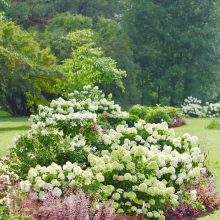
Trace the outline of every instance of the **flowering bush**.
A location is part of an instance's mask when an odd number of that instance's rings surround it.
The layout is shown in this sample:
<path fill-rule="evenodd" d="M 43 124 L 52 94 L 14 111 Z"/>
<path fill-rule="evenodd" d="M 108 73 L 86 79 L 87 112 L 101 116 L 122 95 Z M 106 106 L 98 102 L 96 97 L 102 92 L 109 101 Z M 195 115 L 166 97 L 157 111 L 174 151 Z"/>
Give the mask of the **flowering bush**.
<path fill-rule="evenodd" d="M 12 170 L 19 175 L 20 179 L 17 191 L 26 197 L 30 196 L 32 200 L 43 203 L 52 197 L 59 202 L 59 207 L 66 207 L 64 200 L 70 195 L 66 192 L 73 192 L 81 190 L 88 195 L 93 195 L 98 201 L 103 202 L 109 201 L 117 214 L 130 216 L 135 215 L 142 215 L 149 219 L 164 219 L 164 211 L 169 208 L 174 208 L 179 204 L 179 191 L 184 190 L 190 194 L 188 201 L 194 201 L 196 197 L 187 187 L 205 172 L 205 167 L 203 166 L 204 158 L 197 146 L 197 137 L 185 134 L 181 137 L 176 137 L 174 131 L 168 128 L 168 123 L 151 124 L 139 119 L 133 126 L 126 124 L 129 114 L 121 110 L 110 98 L 106 99 L 102 93 L 96 88 L 86 87 L 80 92 L 75 92 L 66 100 L 60 98 L 52 102 L 49 107 L 39 106 L 39 114 L 31 117 L 32 127 L 28 133 L 19 137 L 11 153 L 8 170 Z"/>
<path fill-rule="evenodd" d="M 192 117 L 218 117 L 220 114 L 220 103 L 207 103 L 204 105 L 202 105 L 202 101 L 198 99 L 191 96 L 185 99 L 184 102 L 182 106 L 182 110 L 185 115 Z"/>
<path fill-rule="evenodd" d="M 60 98 L 51 102 L 50 106 L 39 106 L 39 114 L 31 116 L 32 128 L 27 134 L 21 136 L 16 142 L 16 147 L 12 149 L 12 157 L 14 154 L 16 162 L 19 160 L 19 165 L 16 164 L 14 168 L 17 169 L 20 175 L 25 175 L 31 167 L 35 167 L 39 164 L 47 166 L 54 162 L 63 165 L 68 161 L 73 162 L 78 162 L 87 165 L 87 158 L 88 154 L 91 150 L 99 152 L 99 145 L 98 143 L 101 130 L 106 129 L 110 126 L 114 126 L 128 118 L 128 113 L 121 111 L 121 107 L 113 102 L 110 97 L 106 99 L 103 93 L 96 87 L 85 86 L 81 92 L 76 91 L 69 95 L 69 99 L 67 100 Z"/>
<path fill-rule="evenodd" d="M 169 130 L 167 123 L 157 124 L 149 124 L 144 121 L 139 121 L 134 127 L 130 128 L 126 125 L 119 125 L 114 129 L 108 130 L 100 134 L 100 143 L 102 143 L 103 149 L 100 156 L 91 151 L 88 157 L 89 166 L 84 169 L 75 163 L 68 162 L 62 167 L 54 163 L 47 167 L 43 167 L 39 165 L 29 170 L 27 178 L 19 184 L 23 192 L 33 192 L 33 195 L 36 199 L 45 200 L 49 191 L 55 196 L 59 198 L 63 194 L 62 187 L 69 187 L 81 188 L 86 192 L 91 191 L 98 194 L 102 199 L 109 200 L 114 200 L 113 205 L 117 213 L 126 213 L 127 215 L 142 214 L 148 217 L 161 218 L 166 205 L 175 206 L 178 202 L 177 192 L 179 188 L 190 182 L 195 178 L 200 176 L 200 173 L 204 171 L 203 164 L 203 156 L 200 152 L 199 148 L 194 146 L 197 142 L 197 138 L 186 134 L 181 138 L 175 138 L 173 130 Z"/>

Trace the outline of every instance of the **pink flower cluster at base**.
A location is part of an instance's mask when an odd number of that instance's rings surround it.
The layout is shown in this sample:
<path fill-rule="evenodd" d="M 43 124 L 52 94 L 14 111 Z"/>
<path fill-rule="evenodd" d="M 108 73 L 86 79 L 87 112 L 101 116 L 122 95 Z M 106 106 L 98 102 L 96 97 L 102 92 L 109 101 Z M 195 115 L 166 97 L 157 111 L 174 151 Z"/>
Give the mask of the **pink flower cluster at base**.
<path fill-rule="evenodd" d="M 10 208 L 14 215 L 26 216 L 30 216 L 34 220 L 40 220 L 38 219 L 45 220 L 113 220 L 115 216 L 113 210 L 107 207 L 102 204 L 97 205 L 97 207 L 90 207 L 90 202 L 82 190 L 75 193 L 71 193 L 63 198 L 56 198 L 50 193 L 48 194 L 47 199 L 41 202 L 31 198 L 31 194 L 29 194 L 19 203 Z"/>

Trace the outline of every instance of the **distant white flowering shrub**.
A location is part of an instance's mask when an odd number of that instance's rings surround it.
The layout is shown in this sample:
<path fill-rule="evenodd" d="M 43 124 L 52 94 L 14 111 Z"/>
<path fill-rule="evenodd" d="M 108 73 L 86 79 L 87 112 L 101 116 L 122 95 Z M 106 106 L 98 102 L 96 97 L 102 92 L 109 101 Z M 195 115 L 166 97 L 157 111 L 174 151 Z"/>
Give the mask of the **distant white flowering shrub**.
<path fill-rule="evenodd" d="M 89 194 L 93 193 L 99 200 L 112 201 L 112 205 L 119 214 L 133 215 L 140 214 L 149 219 L 164 219 L 164 213 L 165 209 L 178 205 L 178 198 L 180 194 L 184 197 L 185 193 L 190 194 L 193 202 L 196 198 L 195 192 L 187 192 L 187 186 L 191 183 L 205 171 L 203 164 L 204 157 L 197 145 L 197 137 L 186 134 L 181 137 L 176 137 L 174 131 L 169 129 L 167 123 L 155 124 L 147 123 L 141 119 L 130 128 L 125 121 L 129 116 L 127 112 L 122 112 L 120 107 L 100 92 L 97 88 L 85 87 L 82 91 L 71 94 L 67 100 L 61 98 L 52 102 L 49 107 L 39 106 L 39 114 L 31 117 L 32 125 L 31 131 L 16 140 L 16 145 L 12 150 L 10 161 L 10 169 L 14 169 L 19 175 L 22 180 L 19 185 L 21 192 L 31 194 L 33 199 L 44 201 L 50 193 L 56 198 L 64 196 L 66 191 L 80 189 Z"/>
<path fill-rule="evenodd" d="M 191 96 L 185 99 L 184 102 L 182 106 L 182 110 L 185 115 L 192 117 L 218 117 L 220 114 L 220 103 L 207 103 L 204 105 L 202 105 L 202 101 L 198 99 Z"/>

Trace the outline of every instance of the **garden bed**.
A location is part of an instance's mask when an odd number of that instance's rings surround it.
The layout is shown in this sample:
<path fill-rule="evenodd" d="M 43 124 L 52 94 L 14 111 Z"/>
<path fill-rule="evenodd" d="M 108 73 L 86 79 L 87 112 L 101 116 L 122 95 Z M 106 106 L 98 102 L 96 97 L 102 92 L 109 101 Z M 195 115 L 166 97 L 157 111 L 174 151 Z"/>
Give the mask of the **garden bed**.
<path fill-rule="evenodd" d="M 0 166 L 1 192 L 2 202 L 6 196 L 8 202 L 4 204 L 4 215 L 19 217 L 29 216 L 34 219 L 45 219 L 49 220 L 62 219 L 86 219 L 114 219 L 116 214 L 121 217 L 126 216 L 131 219 L 138 216 L 142 216 L 146 219 L 164 219 L 169 210 L 170 215 L 175 214 L 177 209 L 181 209 L 182 217 L 195 216 L 192 212 L 206 214 L 210 209 L 214 210 L 218 207 L 219 199 L 214 183 L 210 175 L 207 176 L 207 169 L 204 163 L 204 156 L 197 145 L 198 138 L 187 134 L 177 137 L 173 129 L 168 129 L 168 123 L 149 123 L 143 120 L 138 120 L 133 125 L 125 124 L 130 121 L 130 116 L 111 100 L 105 98 L 102 92 L 95 88 L 87 86 L 82 91 L 71 94 L 67 100 L 60 98 L 51 102 L 50 106 L 39 106 L 39 113 L 31 117 L 32 125 L 27 134 L 20 136 L 11 150 L 8 160 L 2 161 Z"/>

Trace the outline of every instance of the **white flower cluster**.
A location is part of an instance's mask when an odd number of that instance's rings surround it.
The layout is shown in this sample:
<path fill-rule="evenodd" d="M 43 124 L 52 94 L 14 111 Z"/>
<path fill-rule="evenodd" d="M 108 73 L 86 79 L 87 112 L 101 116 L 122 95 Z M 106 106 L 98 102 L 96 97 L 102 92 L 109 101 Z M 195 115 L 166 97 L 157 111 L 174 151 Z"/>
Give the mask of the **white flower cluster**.
<path fill-rule="evenodd" d="M 203 167 L 204 156 L 201 154 L 200 150 L 196 145 L 198 138 L 195 136 L 190 136 L 189 134 L 185 134 L 181 137 L 175 137 L 174 131 L 168 128 L 167 123 L 153 124 L 146 123 L 142 120 L 135 124 L 135 127 L 129 128 L 125 125 L 118 125 L 115 130 L 113 129 L 102 135 L 102 139 L 105 144 L 110 145 L 111 151 L 124 149 L 128 152 L 123 152 L 124 156 L 124 160 L 130 163 L 131 158 L 130 154 L 135 154 L 135 156 L 143 156 L 149 159 L 155 159 L 159 168 L 157 172 L 157 178 L 159 179 L 169 186 L 178 185 L 189 182 L 193 178 L 198 177 L 200 173 L 206 171 Z M 100 158 L 96 157 L 97 163 L 101 170 L 104 166 L 104 162 L 108 161 L 108 151 L 102 151 L 103 156 L 103 162 Z M 116 161 L 118 160 L 114 158 L 114 153 L 109 157 Z M 120 170 L 121 165 L 117 164 Z M 107 166 L 110 170 L 110 165 Z"/>
<path fill-rule="evenodd" d="M 72 139 L 70 143 L 70 147 L 69 150 L 73 151 L 77 148 L 78 148 L 82 147 L 86 149 L 87 148 L 89 152 L 89 148 L 90 149 L 88 145 L 86 148 L 86 141 L 83 135 L 79 134 L 80 135 L 77 135 Z"/>
<path fill-rule="evenodd" d="M 192 117 L 218 117 L 220 113 L 220 103 L 205 103 L 205 105 L 202 105 L 202 101 L 195 98 L 191 96 L 185 99 L 183 104 L 182 106 L 182 110 L 185 115 Z"/>
<path fill-rule="evenodd" d="M 88 167 L 85 171 L 79 166 L 75 163 L 67 162 L 65 165 L 61 166 L 54 163 L 47 167 L 38 165 L 36 167 L 29 170 L 27 180 L 21 181 L 20 184 L 20 188 L 22 192 L 28 192 L 32 191 L 32 195 L 34 199 L 44 200 L 47 198 L 47 194 L 50 190 L 54 196 L 58 198 L 62 195 L 64 188 L 74 188 L 78 187 L 83 188 L 83 186 L 89 187 L 92 183 L 103 182 L 105 177 L 100 173 L 98 173 L 94 176 L 90 169 Z"/>
<path fill-rule="evenodd" d="M 175 193 L 175 188 L 167 186 L 164 182 L 159 180 L 156 176 L 156 173 L 159 168 L 155 157 L 147 157 L 147 149 L 143 146 L 134 146 L 129 150 L 122 147 L 112 151 L 112 152 L 101 157 L 90 154 L 89 159 L 93 173 L 102 173 L 106 179 L 101 187 L 99 192 L 102 198 L 114 200 L 114 207 L 118 213 L 123 213 L 144 214 L 145 216 L 152 215 L 151 217 L 160 218 L 163 216 L 163 211 L 155 207 L 156 201 L 158 198 L 161 206 L 165 206 L 167 204 L 176 206 L 178 197 Z M 153 216 L 151 213 L 152 209 L 154 211 Z"/>
<path fill-rule="evenodd" d="M 126 112 L 121 111 L 121 107 L 113 101 L 106 99 L 104 94 L 97 88 L 99 87 L 84 86 L 82 91 L 79 92 L 77 91 L 69 95 L 69 99 L 67 100 L 60 98 L 51 102 L 50 107 L 46 106 L 39 105 L 39 114 L 31 116 L 32 128 L 35 129 L 41 127 L 48 127 L 46 126 L 57 127 L 62 126 L 63 122 L 68 123 L 69 127 L 83 126 L 90 122 L 96 123 L 97 117 L 103 116 L 110 119 L 127 119 L 130 115 Z"/>
<path fill-rule="evenodd" d="M 10 178 L 10 180 L 16 181 L 20 178 L 19 177 L 15 172 L 10 170 L 9 166 L 4 163 L 4 161 L 0 161 L 0 176 L 3 175 L 9 176 Z"/>

